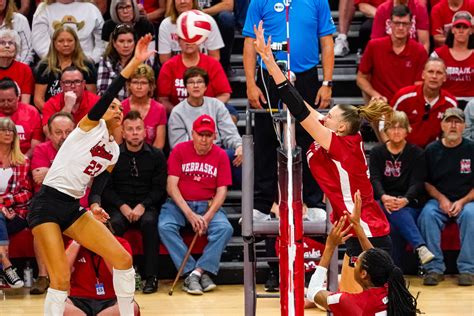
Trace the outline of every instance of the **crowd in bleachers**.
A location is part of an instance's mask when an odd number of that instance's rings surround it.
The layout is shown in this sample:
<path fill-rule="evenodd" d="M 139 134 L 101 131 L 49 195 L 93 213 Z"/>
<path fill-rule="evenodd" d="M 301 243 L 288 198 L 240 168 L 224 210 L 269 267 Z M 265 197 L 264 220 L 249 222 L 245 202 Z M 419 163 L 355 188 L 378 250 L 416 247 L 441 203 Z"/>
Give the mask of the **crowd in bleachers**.
<path fill-rule="evenodd" d="M 212 260 L 191 261 L 184 271 L 194 276 L 185 283 L 188 293 L 197 294 L 214 289 L 215 285 L 206 273 L 217 274 L 219 257 L 233 232 L 220 209 L 227 190 L 220 189 L 232 183 L 238 188 L 241 180 L 242 140 L 235 123 L 238 118 L 231 104 L 232 89 L 228 77 L 233 75 L 230 59 L 235 34 L 243 28 L 249 1 L 146 0 L 138 3 L 132 0 L 95 1 L 47 0 L 17 7 L 14 0 L 0 0 L 0 247 L 2 275 L 13 288 L 24 285 L 8 258 L 8 236 L 27 227 L 28 204 L 38 190 L 61 145 L 75 126 L 88 112 L 131 59 L 138 39 L 149 32 L 155 37 L 150 44 L 159 53 L 137 69 L 117 96 L 122 105 L 125 119 L 122 127 L 114 131 L 113 136 L 121 146 L 121 160 L 102 196 L 94 195 L 94 184 L 89 201 L 83 200 L 84 208 L 91 203 L 102 203 L 110 214 L 113 230 L 121 236 L 133 222 L 143 232 L 146 262 L 144 293 L 157 291 L 156 250 L 159 238 L 179 253 L 171 256 L 178 268 L 184 246 L 173 236 L 176 232 L 170 223 L 175 219 L 182 227 L 187 219 L 195 230 L 219 239 L 220 243 L 211 247 Z M 460 226 L 461 248 L 458 264 L 461 285 L 472 285 L 474 274 L 473 240 L 474 234 L 473 184 L 472 163 L 474 156 L 474 83 L 473 24 L 474 3 L 467 0 L 443 0 L 427 3 L 422 0 L 351 1 L 339 0 L 339 31 L 332 56 L 346 56 L 349 52 L 348 33 L 353 13 L 357 8 L 367 17 L 360 31 L 362 56 L 356 79 L 365 100 L 382 99 L 400 112 L 392 122 L 373 126 L 381 143 L 370 158 L 374 190 L 394 230 L 415 249 L 428 272 L 424 284 L 435 285 L 442 279 L 444 268 L 439 235 L 443 226 L 454 218 Z M 182 13 L 192 9 L 200 9 L 212 16 L 212 30 L 207 40 L 199 46 L 187 42 L 176 34 L 176 18 Z M 195 153 L 188 147 L 199 142 L 222 160 L 212 161 L 228 174 L 210 185 L 201 173 L 216 173 L 205 164 L 196 165 L 188 161 Z M 309 85 L 318 81 L 316 71 L 304 73 L 309 98 L 325 105 L 331 95 L 332 75 L 324 79 L 323 90 Z M 43 294 L 48 286 L 46 268 L 38 255 L 39 276 L 30 293 Z M 247 81 L 250 105 L 258 108 L 265 98 L 254 81 Z M 203 191 L 178 186 L 177 179 L 193 173 L 199 171 L 190 181 L 204 181 Z M 244 66 L 247 79 L 255 77 L 255 60 L 249 64 L 244 51 Z M 168 179 L 164 152 L 183 164 L 190 163 L 181 174 L 176 161 L 168 161 L 170 174 Z M 209 205 L 200 204 L 184 211 L 182 201 L 212 200 Z M 216 231 L 206 213 L 208 207 L 219 219 Z M 268 127 L 267 133 L 274 133 L 270 123 L 263 123 L 256 117 L 255 124 Z M 325 42 L 321 39 L 323 69 L 326 58 Z M 331 25 L 324 35 L 332 41 L 334 29 Z M 224 150 L 211 149 L 209 139 Z M 177 217 L 176 207 L 180 207 L 185 216 Z M 215 133 L 202 126 L 213 123 Z M 244 28 L 244 36 L 249 37 L 249 29 Z M 163 203 L 165 214 L 158 215 Z M 465 112 L 451 110 L 459 106 Z"/>

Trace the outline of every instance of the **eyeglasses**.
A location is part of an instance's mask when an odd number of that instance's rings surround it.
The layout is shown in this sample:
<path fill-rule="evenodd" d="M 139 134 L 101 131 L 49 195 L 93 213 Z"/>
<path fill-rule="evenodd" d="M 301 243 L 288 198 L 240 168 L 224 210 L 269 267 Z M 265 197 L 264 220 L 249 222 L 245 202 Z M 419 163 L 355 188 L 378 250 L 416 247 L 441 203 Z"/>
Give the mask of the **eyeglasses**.
<path fill-rule="evenodd" d="M 118 11 L 122 11 L 131 10 L 132 9 L 132 5 L 119 5 L 118 7 L 117 5 L 117 9 Z"/>
<path fill-rule="evenodd" d="M 470 27 L 468 25 L 464 24 L 458 24 L 452 27 L 455 27 L 453 28 L 462 29 L 469 29 Z"/>
<path fill-rule="evenodd" d="M 84 80 L 80 80 L 79 79 L 75 80 L 65 80 L 60 82 L 66 87 L 68 87 L 80 85 L 83 81 Z"/>
<path fill-rule="evenodd" d="M 391 21 L 391 24 L 395 26 L 396 27 L 408 27 L 412 25 L 412 23 L 410 22 L 405 22 L 395 21 Z"/>
<path fill-rule="evenodd" d="M 15 131 L 11 129 L 4 128 L 0 128 L 0 132 L 7 133 L 15 133 Z"/>
<path fill-rule="evenodd" d="M 132 157 L 129 162 L 130 166 L 130 170 L 132 178 L 133 177 L 138 177 L 138 170 L 136 162 L 135 157 Z"/>
<path fill-rule="evenodd" d="M 186 84 L 186 85 L 195 86 L 197 85 L 198 86 L 205 84 L 205 81 L 203 80 L 195 80 L 197 81 L 188 80 Z"/>
<path fill-rule="evenodd" d="M 423 122 L 424 121 L 428 120 L 431 108 L 431 105 L 430 104 L 426 102 L 424 108 L 424 113 L 422 117 Z"/>
<path fill-rule="evenodd" d="M 14 46 L 16 43 L 14 41 L 10 41 L 0 40 L 0 46 Z"/>

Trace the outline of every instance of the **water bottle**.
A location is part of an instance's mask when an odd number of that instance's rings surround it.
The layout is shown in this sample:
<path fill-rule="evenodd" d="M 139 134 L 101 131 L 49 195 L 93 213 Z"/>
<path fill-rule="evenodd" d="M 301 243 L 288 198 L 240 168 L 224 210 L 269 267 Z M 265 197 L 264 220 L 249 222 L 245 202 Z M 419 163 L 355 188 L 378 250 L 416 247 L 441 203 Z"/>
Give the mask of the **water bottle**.
<path fill-rule="evenodd" d="M 30 266 L 30 262 L 28 260 L 26 263 L 26 266 L 23 272 L 24 286 L 27 287 L 31 287 L 33 282 L 33 270 Z"/>
<path fill-rule="evenodd" d="M 136 266 L 135 267 L 135 289 L 139 291 L 141 290 L 142 280 L 140 275 Z"/>

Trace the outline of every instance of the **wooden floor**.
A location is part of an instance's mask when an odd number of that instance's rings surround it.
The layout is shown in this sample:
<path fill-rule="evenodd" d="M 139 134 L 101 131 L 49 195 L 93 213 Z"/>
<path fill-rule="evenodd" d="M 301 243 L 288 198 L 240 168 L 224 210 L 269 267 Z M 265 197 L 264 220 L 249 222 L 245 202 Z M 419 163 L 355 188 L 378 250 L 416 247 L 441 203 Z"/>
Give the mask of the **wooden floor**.
<path fill-rule="evenodd" d="M 218 316 L 244 315 L 243 285 L 220 286 L 214 291 L 201 296 L 193 296 L 183 293 L 178 285 L 172 297 L 167 294 L 172 281 L 165 280 L 160 282 L 160 288 L 158 293 L 149 295 L 137 294 L 136 299 L 141 307 L 142 315 L 174 315 Z M 421 285 L 421 279 L 414 277 L 409 277 L 411 293 L 421 292 L 419 298 L 419 307 L 426 315 L 461 316 L 474 316 L 474 287 L 459 287 L 456 283 L 456 278 L 448 277 L 439 286 L 431 287 L 425 287 Z M 42 307 L 44 296 L 29 296 L 24 289 L 16 290 L 9 290 L 0 291 L 0 316 L 33 315 L 42 315 Z M 280 314 L 279 299 L 257 299 L 257 315 L 267 315 L 276 316 Z M 315 309 L 308 309 L 304 315 L 327 315 Z M 260 292 L 263 287 L 259 286 Z"/>

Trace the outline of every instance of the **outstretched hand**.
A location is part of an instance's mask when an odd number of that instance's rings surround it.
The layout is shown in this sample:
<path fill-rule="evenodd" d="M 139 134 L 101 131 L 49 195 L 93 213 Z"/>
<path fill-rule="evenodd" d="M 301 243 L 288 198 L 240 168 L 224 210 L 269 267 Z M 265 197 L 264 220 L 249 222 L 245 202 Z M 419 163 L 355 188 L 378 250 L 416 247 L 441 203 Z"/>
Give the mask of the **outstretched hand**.
<path fill-rule="evenodd" d="M 254 24 L 254 31 L 256 36 L 256 40 L 254 42 L 254 46 L 256 51 L 261 57 L 265 62 L 274 58 L 273 55 L 271 48 L 271 37 L 270 35 L 266 44 L 265 41 L 264 36 L 263 21 L 259 21 L 258 29 Z"/>
<path fill-rule="evenodd" d="M 337 221 L 331 230 L 326 241 L 326 245 L 329 246 L 335 247 L 343 243 L 353 235 L 347 233 L 352 229 L 352 224 L 348 225 L 345 230 L 343 229 L 346 223 L 347 218 L 345 215 L 341 217 L 339 221 Z"/>
<path fill-rule="evenodd" d="M 347 210 L 344 212 L 352 226 L 356 227 L 360 225 L 361 210 L 362 206 L 362 202 L 361 195 L 359 190 L 358 189 L 354 195 L 354 207 L 352 213 L 349 213 Z"/>
<path fill-rule="evenodd" d="M 148 49 L 149 45 L 152 40 L 152 38 L 151 34 L 147 34 L 141 38 L 137 43 L 136 45 L 134 57 L 141 62 L 143 62 L 156 53 L 156 51 L 154 50 L 150 50 Z"/>

